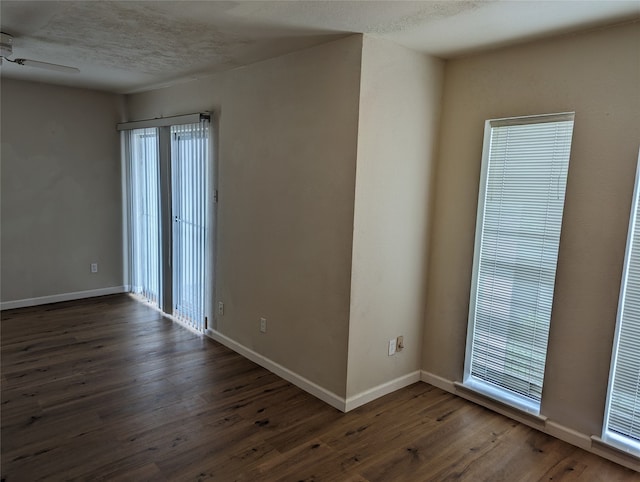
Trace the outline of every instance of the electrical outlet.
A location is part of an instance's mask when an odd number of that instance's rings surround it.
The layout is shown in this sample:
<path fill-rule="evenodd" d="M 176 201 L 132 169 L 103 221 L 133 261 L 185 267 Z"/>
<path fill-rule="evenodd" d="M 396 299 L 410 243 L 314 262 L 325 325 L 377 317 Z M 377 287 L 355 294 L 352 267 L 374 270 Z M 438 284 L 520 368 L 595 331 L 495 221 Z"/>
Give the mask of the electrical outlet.
<path fill-rule="evenodd" d="M 260 318 L 260 332 L 265 333 L 266 333 L 267 329 L 267 322 L 266 318 Z"/>
<path fill-rule="evenodd" d="M 388 352 L 388 356 L 391 356 L 395 354 L 396 353 L 396 349 L 397 339 L 395 338 L 390 340 L 389 339 Z"/>
<path fill-rule="evenodd" d="M 91 273 L 97 273 L 98 271 L 98 263 L 91 263 L 90 268 Z"/>
<path fill-rule="evenodd" d="M 220 315 L 224 315 L 224 304 L 221 300 L 219 303 L 218 301 L 217 314 Z"/>
<path fill-rule="evenodd" d="M 404 341 L 403 336 L 398 336 L 397 339 L 396 349 L 397 351 L 401 351 L 404 347 Z"/>

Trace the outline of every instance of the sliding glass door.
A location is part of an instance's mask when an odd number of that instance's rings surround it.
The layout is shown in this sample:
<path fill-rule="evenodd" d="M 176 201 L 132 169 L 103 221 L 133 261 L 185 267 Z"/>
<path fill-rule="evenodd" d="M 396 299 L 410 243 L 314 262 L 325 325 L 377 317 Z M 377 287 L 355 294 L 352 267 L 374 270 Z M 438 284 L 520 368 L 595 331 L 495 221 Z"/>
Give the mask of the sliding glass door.
<path fill-rule="evenodd" d="M 200 331 L 204 330 L 205 307 L 207 219 L 207 197 L 209 149 L 208 128 L 204 123 L 176 126 L 171 126 L 171 166 L 172 188 L 173 240 L 173 314 Z"/>
<path fill-rule="evenodd" d="M 158 306 L 162 306 L 161 247 L 162 242 L 161 233 L 160 179 L 159 148 L 158 142 L 159 134 L 157 128 L 127 130 L 125 141 L 129 159 L 129 169 L 130 199 L 129 206 L 130 212 L 131 290 Z"/>
<path fill-rule="evenodd" d="M 213 277 L 207 268 L 210 264 L 209 232 L 212 232 L 209 209 L 210 153 L 209 121 L 204 119 L 197 123 L 128 130 L 124 136 L 128 165 L 128 198 L 129 212 L 130 272 L 132 291 L 200 332 L 205 330 L 207 285 Z"/>

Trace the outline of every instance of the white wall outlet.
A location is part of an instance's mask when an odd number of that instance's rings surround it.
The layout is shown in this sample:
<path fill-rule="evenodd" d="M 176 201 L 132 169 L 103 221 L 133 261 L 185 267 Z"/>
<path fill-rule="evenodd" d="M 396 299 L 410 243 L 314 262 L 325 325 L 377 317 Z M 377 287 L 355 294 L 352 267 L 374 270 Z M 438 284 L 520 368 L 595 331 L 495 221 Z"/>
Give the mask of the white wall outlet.
<path fill-rule="evenodd" d="M 98 271 L 98 263 L 91 263 L 90 268 L 91 273 L 97 273 Z"/>
<path fill-rule="evenodd" d="M 266 333 L 267 329 L 267 322 L 266 318 L 260 318 L 260 332 L 265 333 Z"/>
<path fill-rule="evenodd" d="M 404 347 L 404 341 L 403 336 L 398 336 L 397 338 L 396 349 L 397 351 L 401 351 Z"/>
<path fill-rule="evenodd" d="M 224 315 L 224 303 L 221 301 L 219 301 L 217 307 L 217 314 L 220 315 Z"/>
<path fill-rule="evenodd" d="M 388 352 L 388 356 L 391 356 L 395 354 L 396 353 L 396 349 L 397 339 L 395 338 L 390 340 L 389 339 Z"/>

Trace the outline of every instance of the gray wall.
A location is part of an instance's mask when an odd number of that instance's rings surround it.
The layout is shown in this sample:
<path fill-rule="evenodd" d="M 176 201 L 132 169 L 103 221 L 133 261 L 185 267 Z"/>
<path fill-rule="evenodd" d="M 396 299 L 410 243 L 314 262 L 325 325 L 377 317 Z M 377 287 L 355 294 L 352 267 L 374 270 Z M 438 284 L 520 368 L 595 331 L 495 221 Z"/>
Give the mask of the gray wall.
<path fill-rule="evenodd" d="M 435 218 L 433 223 L 423 357 L 423 370 L 447 380 L 462 381 L 484 121 L 492 118 L 571 111 L 576 113 L 558 265 L 541 412 L 554 422 L 586 435 L 600 434 L 602 423 L 621 276 L 640 137 L 640 69 L 638 53 L 640 42 L 640 23 L 622 26 L 513 47 L 448 62 L 446 67 L 438 168 Z"/>
<path fill-rule="evenodd" d="M 29 82 L 2 79 L 1 106 L 1 299 L 5 302 L 122 286 L 122 222 L 120 162 L 120 144 L 115 124 L 121 120 L 121 97 L 117 95 Z M 99 273 L 92 274 L 89 267 L 92 262 L 99 263 Z"/>

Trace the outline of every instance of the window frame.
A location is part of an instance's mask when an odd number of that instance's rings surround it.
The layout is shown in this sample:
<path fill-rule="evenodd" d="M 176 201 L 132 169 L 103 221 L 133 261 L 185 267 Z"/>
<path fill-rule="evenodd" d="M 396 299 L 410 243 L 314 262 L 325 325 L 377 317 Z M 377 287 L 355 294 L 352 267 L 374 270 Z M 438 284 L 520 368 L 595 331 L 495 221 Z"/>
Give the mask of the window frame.
<path fill-rule="evenodd" d="M 486 120 L 483 141 L 483 146 L 479 186 L 473 261 L 465 354 L 463 386 L 473 391 L 519 410 L 535 415 L 539 415 L 541 403 L 537 403 L 525 396 L 480 379 L 472 375 L 472 356 L 475 339 L 476 325 L 475 317 L 478 298 L 478 285 L 480 270 L 481 253 L 485 226 L 484 221 L 485 217 L 490 158 L 491 152 L 492 128 L 516 125 L 524 125 L 563 121 L 575 121 L 575 112 L 558 113 L 504 118 Z M 569 163 L 571 154 L 571 141 L 569 147 Z M 573 127 L 572 125 L 571 140 L 573 135 Z"/>
<path fill-rule="evenodd" d="M 640 229 L 640 215 L 637 216 L 640 202 L 640 150 L 636 167 L 636 173 L 627 236 L 623 268 L 616 319 L 616 324 L 613 342 L 603 423 L 601 440 L 605 443 L 640 458 L 640 442 L 631 441 L 629 437 L 610 431 L 608 427 L 611 414 L 612 397 L 618 362 L 618 352 L 623 325 L 622 321 L 627 294 L 626 289 L 630 266 L 634 235 L 637 229 Z M 635 249 L 640 250 L 640 246 L 635 246 Z"/>

